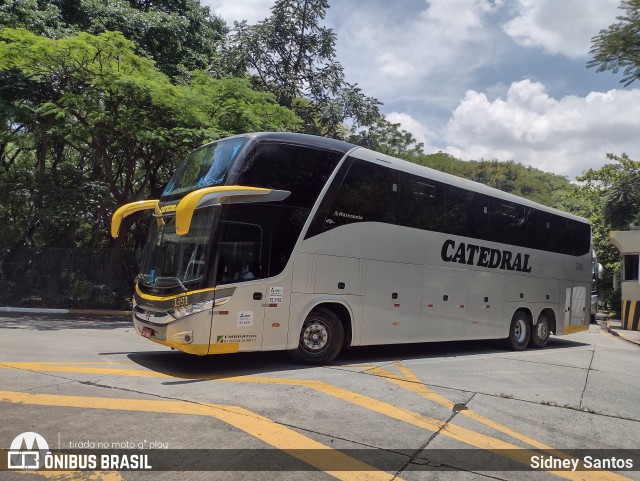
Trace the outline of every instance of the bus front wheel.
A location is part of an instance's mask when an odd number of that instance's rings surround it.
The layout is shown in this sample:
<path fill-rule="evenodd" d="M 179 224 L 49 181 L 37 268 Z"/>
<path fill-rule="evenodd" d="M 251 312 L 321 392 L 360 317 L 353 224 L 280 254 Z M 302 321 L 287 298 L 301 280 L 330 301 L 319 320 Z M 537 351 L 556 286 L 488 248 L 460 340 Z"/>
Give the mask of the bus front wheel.
<path fill-rule="evenodd" d="M 344 340 L 344 329 L 337 315 L 328 309 L 322 308 L 316 308 L 308 315 L 303 324 L 300 334 L 298 348 L 290 352 L 291 356 L 295 361 L 310 364 L 322 364 L 327 363 L 335 359 L 341 351 Z"/>
<path fill-rule="evenodd" d="M 549 319 L 543 314 L 538 320 L 537 324 L 533 327 L 530 340 L 530 346 L 537 348 L 542 348 L 547 344 L 549 340 L 550 332 L 551 328 Z"/>
<path fill-rule="evenodd" d="M 508 338 L 506 340 L 509 347 L 514 350 L 522 350 L 528 345 L 531 333 L 530 324 L 528 317 L 523 311 L 517 311 L 512 318 L 509 334 Z"/>

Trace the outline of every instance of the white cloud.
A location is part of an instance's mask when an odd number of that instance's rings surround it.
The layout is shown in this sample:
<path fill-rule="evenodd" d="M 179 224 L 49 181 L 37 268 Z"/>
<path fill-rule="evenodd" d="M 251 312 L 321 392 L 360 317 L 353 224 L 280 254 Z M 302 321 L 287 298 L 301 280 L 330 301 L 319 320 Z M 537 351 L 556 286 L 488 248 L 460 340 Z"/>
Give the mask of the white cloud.
<path fill-rule="evenodd" d="M 430 146 L 429 142 L 435 139 L 436 135 L 409 114 L 398 112 L 391 112 L 385 116 L 386 120 L 392 123 L 400 124 L 400 128 L 409 132 L 414 136 L 418 143 L 423 143 L 425 152 L 430 152 L 437 149 Z"/>
<path fill-rule="evenodd" d="M 210 7 L 211 11 L 225 20 L 231 27 L 234 21 L 238 21 L 247 20 L 249 24 L 254 24 L 270 16 L 270 10 L 275 0 L 202 0 L 201 3 L 206 6 Z"/>
<path fill-rule="evenodd" d="M 614 21 L 615 17 L 621 13 L 617 8 L 620 0 L 517 0 L 517 15 L 503 26 L 505 32 L 519 45 L 527 47 L 539 47 L 552 54 L 560 54 L 574 58 L 586 56 L 590 48 L 591 38 Z"/>
<path fill-rule="evenodd" d="M 385 103 L 402 99 L 414 102 L 429 99 L 449 108 L 456 102 L 472 72 L 485 65 L 494 56 L 499 44 L 495 37 L 502 35 L 501 31 L 489 23 L 489 17 L 498 7 L 495 2 L 487 0 L 425 0 L 422 7 L 416 8 L 416 2 L 388 2 L 370 1 L 371 8 L 363 8 L 362 2 L 335 2 L 329 12 L 328 20 L 335 22 L 338 35 L 337 48 L 341 63 L 346 67 L 348 79 L 361 85 L 366 93 L 379 98 Z M 354 22 L 343 22 L 345 18 L 353 18 Z"/>
<path fill-rule="evenodd" d="M 597 168 L 604 163 L 606 152 L 618 154 L 625 152 L 634 157 L 638 157 L 637 133 L 640 129 L 640 89 L 592 92 L 585 96 L 565 96 L 559 99 L 550 97 L 541 83 L 524 80 L 512 83 L 505 99 L 499 98 L 491 102 L 484 93 L 469 90 L 453 113 L 445 129 L 446 152 L 464 159 L 486 159 L 513 160 L 547 171 L 573 178 L 589 168 Z"/>
<path fill-rule="evenodd" d="M 416 74 L 416 69 L 412 63 L 402 59 L 399 59 L 396 54 L 389 52 L 384 52 L 376 57 L 376 62 L 378 65 L 381 72 L 389 77 L 400 78 L 412 77 Z"/>

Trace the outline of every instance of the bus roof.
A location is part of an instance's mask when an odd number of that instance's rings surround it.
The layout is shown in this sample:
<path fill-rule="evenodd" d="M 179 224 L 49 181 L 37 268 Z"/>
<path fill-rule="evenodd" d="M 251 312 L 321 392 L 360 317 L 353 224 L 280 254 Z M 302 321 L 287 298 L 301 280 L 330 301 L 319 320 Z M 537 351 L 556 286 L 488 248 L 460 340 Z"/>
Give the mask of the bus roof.
<path fill-rule="evenodd" d="M 356 145 L 340 140 L 307 134 L 283 132 L 261 132 L 259 133 L 242 134 L 238 136 L 247 137 L 262 142 L 281 142 L 312 147 L 338 152 L 345 154 L 358 147 Z"/>

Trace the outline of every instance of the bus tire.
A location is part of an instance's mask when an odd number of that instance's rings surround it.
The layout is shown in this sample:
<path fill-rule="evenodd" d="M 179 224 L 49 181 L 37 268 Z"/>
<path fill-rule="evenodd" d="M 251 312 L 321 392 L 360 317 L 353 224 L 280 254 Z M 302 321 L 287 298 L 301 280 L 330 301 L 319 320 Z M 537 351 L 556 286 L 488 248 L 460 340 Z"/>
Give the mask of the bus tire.
<path fill-rule="evenodd" d="M 540 348 L 544 347 L 548 343 L 550 335 L 551 324 L 547 316 L 543 314 L 539 318 L 537 323 L 532 329 L 529 345 L 535 348 Z"/>
<path fill-rule="evenodd" d="M 336 314 L 329 309 L 321 308 L 316 308 L 310 312 L 303 324 L 300 335 L 297 349 L 290 351 L 290 355 L 295 361 L 307 364 L 322 364 L 330 362 L 336 358 L 342 349 L 344 341 L 344 330 L 342 324 Z"/>
<path fill-rule="evenodd" d="M 523 311 L 517 311 L 513 316 L 510 326 L 509 335 L 506 340 L 507 346 L 516 351 L 523 350 L 528 345 L 531 333 L 530 324 L 528 317 Z"/>

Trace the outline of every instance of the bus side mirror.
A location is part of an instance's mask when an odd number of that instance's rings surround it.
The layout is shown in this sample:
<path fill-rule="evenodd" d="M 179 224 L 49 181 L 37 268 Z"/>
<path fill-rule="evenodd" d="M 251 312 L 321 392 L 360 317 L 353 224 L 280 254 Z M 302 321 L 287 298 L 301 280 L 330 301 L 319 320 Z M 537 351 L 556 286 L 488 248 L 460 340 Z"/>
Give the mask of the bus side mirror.
<path fill-rule="evenodd" d="M 600 281 L 601 280 L 603 279 L 604 271 L 602 264 L 598 263 L 597 266 L 597 277 Z"/>
<path fill-rule="evenodd" d="M 115 211 L 112 217 L 111 230 L 111 236 L 116 239 L 120 233 L 120 227 L 124 218 L 137 212 L 145 210 L 157 209 L 159 201 L 157 200 L 145 200 L 143 201 L 137 201 L 122 206 Z"/>

